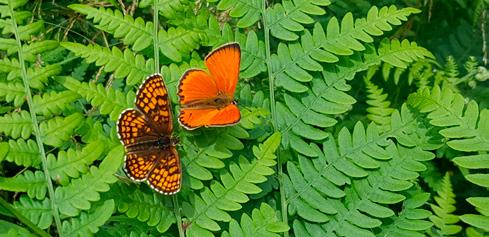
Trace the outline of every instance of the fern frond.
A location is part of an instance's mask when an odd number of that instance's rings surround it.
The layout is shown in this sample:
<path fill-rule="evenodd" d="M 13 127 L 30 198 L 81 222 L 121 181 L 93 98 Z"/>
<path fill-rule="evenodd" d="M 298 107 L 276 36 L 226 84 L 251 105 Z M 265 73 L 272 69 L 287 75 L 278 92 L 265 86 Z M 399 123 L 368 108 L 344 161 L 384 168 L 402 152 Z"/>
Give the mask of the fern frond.
<path fill-rule="evenodd" d="M 430 211 L 421 208 L 428 200 L 430 196 L 429 193 L 424 193 L 419 190 L 414 191 L 408 191 L 406 200 L 403 202 L 402 211 L 398 215 L 389 218 L 382 227 L 382 232 L 376 236 L 394 236 L 417 237 L 422 237 L 427 235 L 423 232 L 428 230 L 433 224 L 426 219 L 432 215 Z"/>
<path fill-rule="evenodd" d="M 39 127 L 44 144 L 56 147 L 60 147 L 65 142 L 70 139 L 74 131 L 79 125 L 83 121 L 83 116 L 79 113 L 75 113 L 65 117 L 56 117 L 41 123 Z"/>
<path fill-rule="evenodd" d="M 467 103 L 462 95 L 454 92 L 450 89 L 446 87 L 441 89 L 436 85 L 431 91 L 426 89 L 415 94 L 410 95 L 407 102 L 422 112 L 427 113 L 428 118 L 433 126 L 442 128 L 439 133 L 450 140 L 446 143 L 452 148 L 461 151 L 489 151 L 489 135 L 486 130 L 489 126 L 489 110 L 484 109 L 480 111 L 478 105 L 475 101 L 471 100 Z"/>
<path fill-rule="evenodd" d="M 132 185 L 130 189 L 128 186 L 118 182 L 111 186 L 111 192 L 107 194 L 116 201 L 116 207 L 119 212 L 124 213 L 128 217 L 145 223 L 149 226 L 155 227 L 161 233 L 165 233 L 176 220 L 174 214 L 171 209 L 167 207 L 164 200 L 160 194 L 154 192 L 148 193 L 141 191 L 141 189 L 136 189 Z"/>
<path fill-rule="evenodd" d="M 378 125 L 384 130 L 388 130 L 390 127 L 390 119 L 391 115 L 394 111 L 394 109 L 390 107 L 390 101 L 387 100 L 388 95 L 383 93 L 383 89 L 378 87 L 372 82 L 369 79 L 365 78 L 364 83 L 365 81 L 367 92 L 367 99 L 366 103 L 370 106 L 367 109 L 367 118 L 369 119 Z"/>
<path fill-rule="evenodd" d="M 26 41 L 28 41 L 32 39 L 30 38 L 39 34 L 39 33 L 44 31 L 44 21 L 40 20 L 31 23 L 19 26 L 18 27 L 18 34 L 20 39 Z M 13 27 L 12 20 L 10 19 L 6 20 L 0 19 L 0 28 L 3 28 L 2 33 L 3 34 L 9 34 L 14 33 L 14 29 Z M 23 14 L 24 16 L 20 18 L 19 18 L 18 19 L 16 15 L 16 20 L 19 20 L 24 17 L 29 17 L 30 14 Z M 20 14 L 19 13 L 19 17 L 22 15 Z"/>
<path fill-rule="evenodd" d="M 265 46 L 263 42 L 259 40 L 257 34 L 253 31 L 249 31 L 246 35 L 238 33 L 240 32 L 236 30 L 235 35 L 235 40 L 239 42 L 241 46 L 241 53 L 242 53 L 240 65 L 240 77 L 245 79 L 252 78 L 256 76 L 261 73 L 266 71 L 265 56 Z"/>
<path fill-rule="evenodd" d="M 41 200 L 45 198 L 47 190 L 47 186 L 45 182 L 46 180 L 43 172 L 39 171 L 33 172 L 28 170 L 19 175 L 14 177 L 8 178 L 0 177 L 0 189 L 3 190 L 15 192 L 26 192 L 30 198 L 35 198 Z"/>
<path fill-rule="evenodd" d="M 208 2 L 219 2 L 217 5 L 217 9 L 223 11 L 229 11 L 229 16 L 236 18 L 241 18 L 237 21 L 236 25 L 241 28 L 246 28 L 251 26 L 261 19 L 263 13 L 262 8 L 263 0 L 255 0 L 247 1 L 239 0 L 241 1 L 221 0 L 222 1 L 216 0 L 212 0 Z M 315 5 L 320 5 L 319 3 Z"/>
<path fill-rule="evenodd" d="M 66 151 L 60 151 L 56 157 L 52 154 L 48 154 L 47 159 L 51 177 L 52 179 L 57 181 L 63 185 L 67 185 L 70 178 L 78 178 L 82 174 L 86 173 L 90 164 L 101 156 L 104 151 L 104 147 L 99 145 L 103 142 L 93 142 L 85 146 L 82 150 L 69 149 Z"/>
<path fill-rule="evenodd" d="M 381 58 L 381 60 L 394 66 L 401 68 L 406 68 L 408 63 L 424 58 L 434 58 L 430 51 L 424 48 L 419 46 L 414 42 L 410 42 L 406 39 L 401 42 L 399 40 L 395 39 L 389 41 L 388 39 L 384 39 L 381 43 L 378 50 L 379 55 Z"/>
<path fill-rule="evenodd" d="M 37 167 L 41 163 L 39 149 L 36 142 L 30 139 L 26 141 L 22 139 L 14 140 L 10 139 L 8 142 L 9 147 L 8 152 L 5 157 L 5 160 L 12 162 L 20 166 L 29 167 Z"/>
<path fill-rule="evenodd" d="M 79 4 L 73 4 L 68 6 L 70 8 L 80 13 L 85 14 L 87 19 L 93 19 L 93 22 L 97 24 L 96 27 L 108 33 L 113 34 L 115 38 L 121 38 L 126 46 L 132 45 L 132 50 L 137 52 L 145 49 L 153 43 L 153 36 L 152 38 L 153 22 L 146 22 L 140 17 L 135 19 L 129 15 L 124 15 L 118 10 L 113 10 L 109 8 L 94 8 L 87 5 Z"/>
<path fill-rule="evenodd" d="M 69 236 L 83 237 L 86 236 L 93 236 L 93 234 L 97 233 L 99 229 L 111 216 L 115 208 L 114 200 L 107 200 L 101 205 L 96 207 L 88 212 L 82 212 L 80 216 L 72 218 L 68 220 L 63 221 L 62 229 L 63 233 Z"/>
<path fill-rule="evenodd" d="M 32 222 L 42 229 L 46 229 L 50 227 L 53 221 L 53 218 L 49 200 L 49 198 L 45 198 L 44 200 L 40 201 L 35 200 L 29 198 L 24 195 L 22 195 L 17 202 L 14 203 L 14 207 L 22 213 L 26 217 Z"/>
<path fill-rule="evenodd" d="M 30 44 L 24 44 L 22 49 L 23 53 L 24 60 L 31 62 L 35 62 L 36 61 L 36 57 L 37 55 L 47 51 L 56 49 L 59 45 L 59 42 L 54 40 L 44 40 L 42 41 L 34 42 Z M 8 48 L 7 51 L 9 55 L 17 52 L 17 48 Z"/>
<path fill-rule="evenodd" d="M 450 180 L 450 176 L 447 172 L 443 180 L 441 189 L 437 193 L 439 195 L 434 197 L 436 204 L 430 204 L 431 208 L 435 214 L 429 217 L 437 229 L 431 231 L 436 232 L 432 234 L 440 234 L 443 236 L 449 236 L 454 235 L 458 233 L 462 230 L 462 226 L 456 225 L 459 220 L 457 215 L 451 214 L 456 210 L 455 203 L 455 197 Z"/>
<path fill-rule="evenodd" d="M 18 61 L 16 58 L 10 59 L 6 57 L 1 60 L 0 61 L 0 72 L 8 73 L 7 74 L 7 80 L 12 80 L 18 77 L 20 73 L 20 66 Z"/>
<path fill-rule="evenodd" d="M 260 209 L 256 208 L 252 210 L 251 217 L 245 213 L 241 217 L 240 223 L 233 219 L 229 224 L 229 232 L 225 231 L 222 233 L 221 237 L 242 236 L 260 236 L 279 237 L 279 233 L 288 231 L 289 227 L 284 223 L 279 221 L 276 215 L 275 210 L 266 203 L 262 203 L 259 208 Z"/>
<path fill-rule="evenodd" d="M 98 66 L 104 66 L 104 71 L 109 72 L 113 72 L 115 78 L 127 78 L 126 81 L 127 85 L 132 86 L 142 81 L 145 77 L 153 72 L 154 68 L 154 64 L 153 60 L 146 61 L 142 55 L 136 54 L 126 48 L 123 53 L 118 47 L 112 47 L 112 51 L 108 48 L 97 45 L 90 45 L 86 46 L 81 44 L 68 42 L 63 42 L 61 45 L 79 56 L 86 59 L 90 63 L 94 62 Z"/>
<path fill-rule="evenodd" d="M 272 175 L 275 171 L 271 168 L 276 164 L 276 158 L 274 154 L 280 143 L 280 133 L 275 133 L 268 138 L 265 142 L 257 147 L 253 147 L 253 153 L 256 159 L 250 161 L 244 157 L 240 156 L 238 161 L 231 163 L 228 170 L 223 171 L 220 175 L 220 181 L 223 183 L 217 182 L 211 184 L 210 188 L 204 188 L 200 195 L 195 195 L 195 198 L 191 198 L 192 203 L 183 203 L 191 209 L 186 210 L 184 205 L 184 211 L 190 222 L 192 223 L 187 230 L 187 236 L 207 236 L 211 234 L 211 231 L 218 231 L 220 228 L 216 221 L 223 221 L 228 222 L 232 220 L 231 216 L 226 212 L 238 210 L 242 207 L 241 204 L 249 201 L 247 194 L 256 194 L 262 190 L 256 184 L 262 183 L 267 180 L 266 176 Z"/>
<path fill-rule="evenodd" d="M 33 104 L 37 114 L 48 116 L 46 115 L 58 115 L 73 102 L 79 98 L 79 95 L 71 91 L 65 91 L 57 92 L 54 91 L 43 94 L 42 96 L 36 94 L 33 98 Z"/>
<path fill-rule="evenodd" d="M 346 236 L 374 236 L 370 229 L 381 226 L 382 220 L 395 214 L 388 206 L 403 201 L 406 197 L 399 192 L 409 189 L 418 176 L 418 172 L 427 168 L 420 162 L 432 159 L 434 154 L 415 148 L 408 149 L 386 141 L 384 137 L 380 136 L 375 125 L 371 125 L 365 130 L 361 123 L 357 123 L 351 135 L 345 128 L 338 135 L 338 148 L 333 138 L 328 139 L 323 145 L 323 152 L 317 146 L 311 145 L 320 156 L 312 161 L 299 155 L 299 168 L 289 161 L 288 166 L 289 176 L 286 180 L 287 194 L 290 205 L 290 212 L 298 214 L 304 221 L 307 230 L 314 223 L 325 223 L 315 227 L 318 231 L 315 235 L 322 236 L 334 233 Z M 344 196 L 348 197 L 348 205 L 337 199 Z M 337 187 L 350 184 L 344 191 Z M 313 232 L 306 232 L 311 236 Z"/>
<path fill-rule="evenodd" d="M 168 19 L 173 19 L 178 17 L 178 13 L 182 12 L 186 10 L 187 10 L 193 6 L 194 2 L 190 0 L 160 0 L 159 2 L 158 0 L 156 7 L 158 8 L 159 14 L 163 16 Z M 154 5 L 154 1 L 152 0 L 143 0 L 139 2 L 139 8 L 146 8 Z"/>
<path fill-rule="evenodd" d="M 100 193 L 105 192 L 109 190 L 109 184 L 116 182 L 118 180 L 114 175 L 121 165 L 123 160 L 123 150 L 121 146 L 119 146 L 112 149 L 107 155 L 98 168 L 94 166 L 90 167 L 90 172 L 77 179 L 72 180 L 67 186 L 56 188 L 55 193 L 56 203 L 58 204 L 59 212 L 67 216 L 75 216 L 79 214 L 81 210 L 89 210 L 91 207 L 91 202 L 100 200 Z"/>
<path fill-rule="evenodd" d="M 121 111 L 128 107 L 132 107 L 134 102 L 135 94 L 133 91 L 130 91 L 126 94 L 125 94 L 119 90 L 115 90 L 111 88 L 106 89 L 100 84 L 88 83 L 80 82 L 73 78 L 69 77 L 60 77 L 59 80 L 63 86 L 72 91 L 77 93 L 88 101 L 94 106 L 98 106 L 101 114 L 109 114 L 112 121 L 116 121 Z"/>
<path fill-rule="evenodd" d="M 323 15 L 327 12 L 321 7 L 327 6 L 332 3 L 328 0 L 321 0 L 317 1 L 307 0 L 288 0 L 281 3 L 283 4 L 277 3 L 272 7 L 267 9 L 264 14 L 271 33 L 275 37 L 287 41 L 293 41 L 298 39 L 297 33 L 304 30 L 303 24 L 311 24 L 315 22 L 311 16 Z"/>
<path fill-rule="evenodd" d="M 30 137 L 32 133 L 32 124 L 29 112 L 25 111 L 20 111 L 19 113 L 15 112 L 10 114 L 5 115 L 2 117 L 0 117 L 0 133 L 3 133 L 15 139 L 20 137 L 26 139 Z"/>
<path fill-rule="evenodd" d="M 13 102 L 14 107 L 20 107 L 24 102 L 25 101 L 24 96 L 25 95 L 24 91 L 24 87 L 21 83 L 13 82 L 0 82 L 0 98 L 2 98 L 7 102 Z"/>
<path fill-rule="evenodd" d="M 206 41 L 208 36 L 205 30 L 195 29 L 188 29 L 180 27 L 171 27 L 166 31 L 160 30 L 158 34 L 158 41 L 160 50 L 163 54 L 174 62 L 178 62 L 182 61 L 183 56 L 200 47 L 200 43 Z M 210 18 L 209 21 L 210 21 L 214 18 Z"/>
<path fill-rule="evenodd" d="M 224 129 L 216 129 L 205 132 L 199 136 L 195 137 L 189 139 L 188 146 L 184 147 L 187 155 L 181 159 L 187 172 L 191 177 L 191 187 L 194 189 L 201 189 L 203 186 L 201 180 L 210 180 L 214 177 L 209 169 L 219 169 L 224 167 L 223 159 L 227 159 L 233 156 L 232 151 L 243 149 L 244 145 L 239 139 L 243 139 L 249 137 L 248 132 L 239 126 L 234 126 Z"/>

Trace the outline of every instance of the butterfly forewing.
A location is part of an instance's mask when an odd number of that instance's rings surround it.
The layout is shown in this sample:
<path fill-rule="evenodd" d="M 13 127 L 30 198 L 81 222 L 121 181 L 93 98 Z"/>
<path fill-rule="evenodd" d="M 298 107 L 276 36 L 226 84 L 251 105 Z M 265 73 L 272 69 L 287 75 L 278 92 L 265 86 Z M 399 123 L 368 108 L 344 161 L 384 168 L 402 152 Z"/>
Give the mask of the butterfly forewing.
<path fill-rule="evenodd" d="M 173 126 L 171 118 L 171 109 L 168 96 L 168 93 L 160 74 L 154 74 L 149 76 L 139 89 L 136 99 L 136 107 L 145 115 L 146 115 L 151 127 L 152 127 L 160 134 L 171 134 L 173 130 Z"/>
<path fill-rule="evenodd" d="M 127 109 L 121 113 L 117 124 L 118 132 L 120 138 L 122 142 L 128 150 L 132 147 L 138 144 L 144 143 L 150 141 L 155 141 L 158 135 L 150 125 L 145 116 L 140 112 L 136 110 L 132 109 Z"/>
<path fill-rule="evenodd" d="M 230 43 L 222 46 L 216 49 L 209 54 L 205 59 L 205 63 L 210 73 L 215 79 L 216 85 L 219 91 L 220 91 L 233 98 L 236 87 L 238 80 L 240 68 L 240 60 L 241 56 L 240 47 L 238 43 Z"/>

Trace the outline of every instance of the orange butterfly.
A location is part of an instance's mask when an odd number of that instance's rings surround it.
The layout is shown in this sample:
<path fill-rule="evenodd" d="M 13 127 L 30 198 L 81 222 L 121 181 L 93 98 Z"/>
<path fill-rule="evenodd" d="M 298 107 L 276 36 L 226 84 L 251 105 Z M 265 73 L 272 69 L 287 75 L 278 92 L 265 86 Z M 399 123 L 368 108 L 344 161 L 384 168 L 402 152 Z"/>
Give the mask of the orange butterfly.
<path fill-rule="evenodd" d="M 238 80 L 240 68 L 240 47 L 238 43 L 230 43 L 219 47 L 207 55 L 205 59 L 205 63 L 210 73 L 200 69 L 188 69 L 182 76 L 179 82 L 178 92 L 181 108 L 178 120 L 181 125 L 189 130 L 195 129 L 203 126 L 208 127 L 217 127 L 233 125 L 240 121 L 240 112 L 234 100 L 234 94 Z"/>
<path fill-rule="evenodd" d="M 175 147 L 177 141 L 172 136 L 173 129 L 171 108 L 166 87 L 160 74 L 154 74 L 149 76 L 141 86 L 138 91 L 135 103 L 137 109 L 128 109 L 122 112 L 117 122 L 118 134 L 120 139 L 125 148 L 127 154 L 125 158 L 125 171 L 131 179 L 137 182 L 141 182 L 145 181 L 155 190 L 166 195 L 171 195 L 176 193 L 180 190 L 181 182 L 181 171 L 179 155 Z"/>

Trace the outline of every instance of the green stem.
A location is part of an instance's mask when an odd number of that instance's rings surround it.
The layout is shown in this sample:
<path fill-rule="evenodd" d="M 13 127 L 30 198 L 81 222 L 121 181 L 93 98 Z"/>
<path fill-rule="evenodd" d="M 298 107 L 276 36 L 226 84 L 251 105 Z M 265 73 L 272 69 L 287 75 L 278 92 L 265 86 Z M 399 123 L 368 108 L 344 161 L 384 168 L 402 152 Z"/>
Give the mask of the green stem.
<path fill-rule="evenodd" d="M 51 235 L 39 228 L 33 223 L 16 210 L 15 208 L 2 198 L 0 196 L 0 206 L 7 210 L 26 226 L 33 232 L 42 237 L 50 237 Z"/>
<path fill-rule="evenodd" d="M 155 69 L 155 73 L 159 73 L 159 54 L 158 35 L 158 28 L 159 24 L 158 21 L 159 12 L 158 7 L 158 0 L 154 0 L 153 13 L 153 21 L 154 25 L 153 38 L 153 43 L 154 57 Z"/>
<path fill-rule="evenodd" d="M 268 23 L 265 16 L 267 7 L 266 6 L 266 0 L 263 0 L 262 9 L 262 20 L 264 27 L 265 40 L 266 56 L 266 61 L 269 80 L 270 107 L 272 119 L 272 123 L 274 131 L 278 131 L 278 125 L 276 107 L 275 97 L 274 90 L 274 76 L 272 70 L 271 62 L 270 43 L 270 31 Z M 280 156 L 280 146 L 277 150 L 277 159 L 278 171 L 279 187 L 281 202 L 281 207 L 282 221 L 288 225 L 287 205 L 285 193 L 284 180 L 283 165 Z M 287 237 L 289 236 L 289 232 L 284 232 L 284 236 Z"/>
<path fill-rule="evenodd" d="M 185 237 L 185 232 L 183 231 L 182 220 L 180 212 L 180 208 L 177 194 L 175 194 L 174 196 L 173 194 L 173 199 L 174 213 L 177 221 L 177 225 L 179 234 L 179 237 Z"/>
<path fill-rule="evenodd" d="M 12 24 L 13 26 L 18 49 L 19 63 L 21 67 L 21 73 L 23 81 L 25 93 L 31 118 L 32 124 L 41 158 L 44 174 L 47 184 L 51 207 L 57 230 L 60 236 L 63 236 L 60 217 L 58 212 L 58 208 L 56 204 L 53 184 L 50 177 L 46 155 L 41 137 L 39 126 L 36 115 L 34 110 L 31 91 L 29 85 L 29 81 L 27 75 L 25 64 L 23 57 L 22 46 L 14 13 L 12 6 L 11 0 L 10 0 L 8 5 L 11 16 Z"/>

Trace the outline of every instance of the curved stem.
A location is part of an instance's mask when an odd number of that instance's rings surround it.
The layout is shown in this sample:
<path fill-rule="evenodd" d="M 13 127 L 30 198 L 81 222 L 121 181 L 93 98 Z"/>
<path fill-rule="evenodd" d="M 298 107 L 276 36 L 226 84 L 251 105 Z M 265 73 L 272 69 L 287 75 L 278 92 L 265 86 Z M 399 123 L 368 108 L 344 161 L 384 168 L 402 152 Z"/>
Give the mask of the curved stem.
<path fill-rule="evenodd" d="M 274 131 L 278 131 L 278 125 L 274 90 L 275 80 L 272 70 L 271 62 L 270 37 L 270 31 L 268 23 L 265 15 L 267 7 L 266 6 L 266 0 L 263 0 L 262 9 L 262 20 L 264 27 L 265 42 L 266 54 L 266 61 L 268 74 L 269 84 L 270 107 L 272 119 L 272 123 Z M 280 156 L 280 146 L 277 150 L 277 161 L 278 171 L 279 187 L 281 202 L 281 207 L 282 221 L 288 225 L 287 206 L 285 192 L 283 166 Z M 287 237 L 289 236 L 288 232 L 284 232 L 284 236 Z"/>
<path fill-rule="evenodd" d="M 159 64 L 159 54 L 158 35 L 159 25 L 158 20 L 159 13 L 158 6 L 158 0 L 154 0 L 153 13 L 153 21 L 154 25 L 153 36 L 153 43 L 154 57 L 154 61 L 155 73 L 159 73 L 160 69 Z"/>
<path fill-rule="evenodd" d="M 15 18 L 14 11 L 12 7 L 11 0 L 10 0 L 8 5 L 11 17 L 13 27 L 18 49 L 19 64 L 20 64 L 26 99 L 28 104 L 29 111 L 31 116 L 32 126 L 35 134 L 36 140 L 40 154 L 45 178 L 47 183 L 48 190 L 48 194 L 50 199 L 50 203 L 57 230 L 60 236 L 63 236 L 60 217 L 58 212 L 58 208 L 56 204 L 53 184 L 50 177 L 46 155 L 41 137 L 40 129 L 34 109 L 32 100 L 32 96 L 27 75 L 24 58 L 23 60 L 22 44 L 20 40 L 20 36 L 18 31 L 18 27 Z"/>
<path fill-rule="evenodd" d="M 180 208 L 177 194 L 176 193 L 173 197 L 173 199 L 174 213 L 177 221 L 177 225 L 178 229 L 179 237 L 185 237 L 185 234 L 183 230 L 182 221 L 180 212 Z"/>
<path fill-rule="evenodd" d="M 6 201 L 2 198 L 0 196 L 0 206 L 7 210 L 26 226 L 33 232 L 42 237 L 49 237 L 52 236 L 38 227 L 28 219 L 25 217 L 20 213 Z"/>

